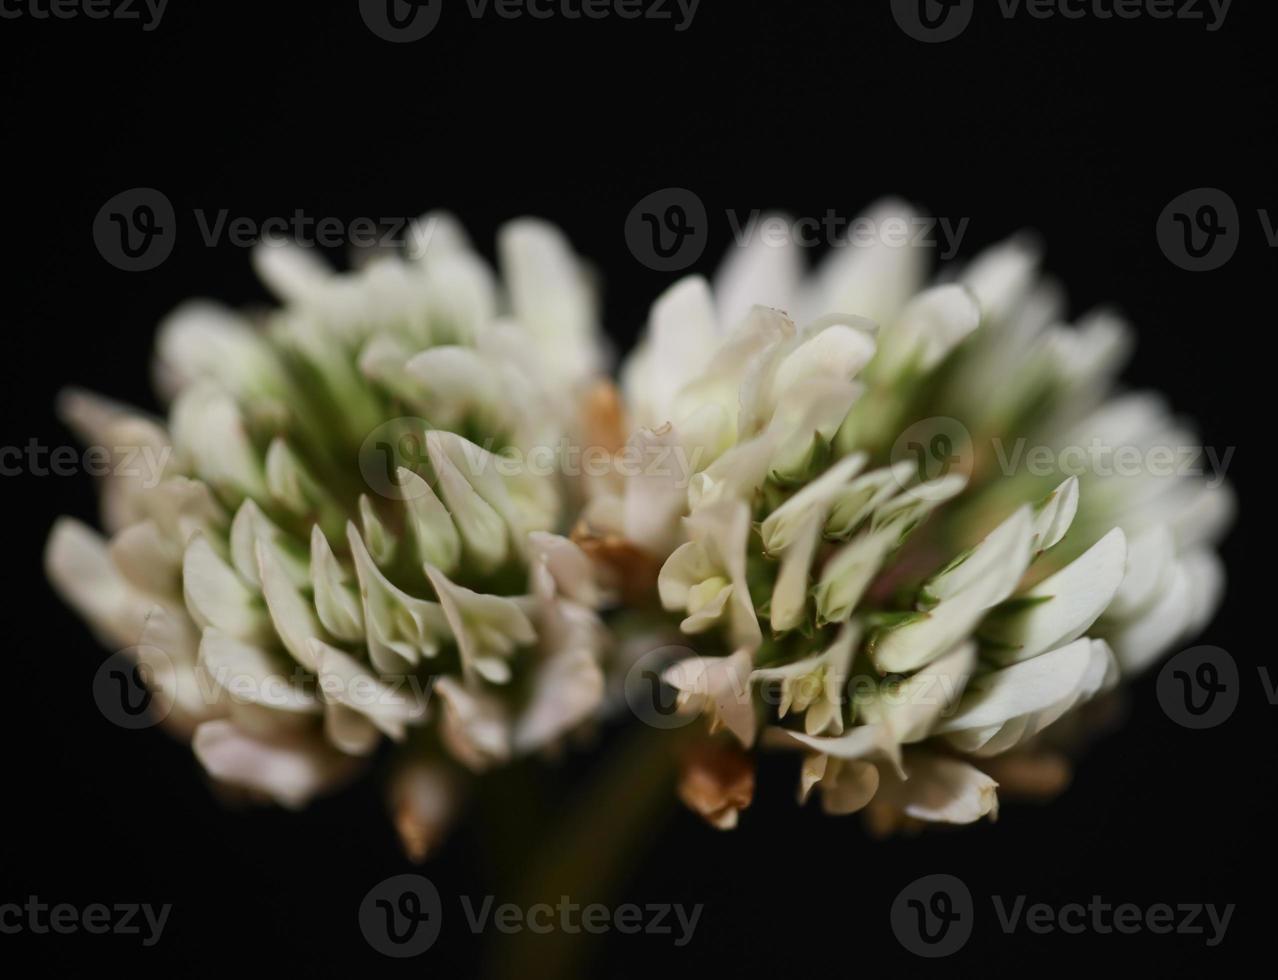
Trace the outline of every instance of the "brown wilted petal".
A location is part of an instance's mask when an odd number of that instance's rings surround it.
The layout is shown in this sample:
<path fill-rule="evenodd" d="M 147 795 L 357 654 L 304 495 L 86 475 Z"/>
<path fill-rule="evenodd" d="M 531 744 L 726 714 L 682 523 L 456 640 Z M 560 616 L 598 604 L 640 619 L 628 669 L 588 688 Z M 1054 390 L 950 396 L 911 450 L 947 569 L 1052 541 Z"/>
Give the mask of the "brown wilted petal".
<path fill-rule="evenodd" d="M 727 830 L 736 826 L 739 812 L 752 802 L 755 783 L 754 761 L 734 742 L 716 739 L 700 742 L 687 752 L 682 762 L 678 788 L 679 798 L 691 809 L 717 828 Z"/>
<path fill-rule="evenodd" d="M 1069 761 L 1061 754 L 1045 751 L 1025 751 L 982 760 L 980 768 L 997 781 L 1003 794 L 1025 799 L 1048 800 L 1062 793 L 1071 780 L 1072 772 Z"/>

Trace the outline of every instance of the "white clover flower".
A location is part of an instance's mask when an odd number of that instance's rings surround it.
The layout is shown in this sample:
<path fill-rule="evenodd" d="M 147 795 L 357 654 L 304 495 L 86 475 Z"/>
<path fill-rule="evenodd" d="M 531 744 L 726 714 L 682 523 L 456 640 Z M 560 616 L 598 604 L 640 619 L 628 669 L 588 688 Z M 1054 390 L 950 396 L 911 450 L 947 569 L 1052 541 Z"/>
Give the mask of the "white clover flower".
<path fill-rule="evenodd" d="M 186 738 L 213 779 L 294 808 L 350 777 L 385 738 L 398 743 L 390 793 L 396 824 L 410 852 L 419 857 L 438 840 L 456 805 L 464 774 L 552 744 L 594 714 L 604 692 L 600 660 L 604 642 L 592 565 L 574 543 L 554 533 L 571 519 L 558 473 L 506 465 L 577 434 L 578 401 L 601 363 L 594 297 L 587 276 L 556 229 L 529 219 L 505 226 L 499 240 L 503 287 L 448 216 L 432 215 L 420 222 L 407 255 L 376 256 L 355 271 L 336 275 L 301 247 L 261 246 L 254 256 L 258 272 L 283 305 L 260 316 L 242 315 L 206 302 L 184 305 L 162 326 L 155 375 L 172 408 L 164 422 L 78 391 L 65 394 L 60 405 L 69 424 L 90 444 L 148 450 L 165 464 L 159 473 L 108 477 L 102 489 L 105 537 L 68 518 L 57 523 L 47 546 L 47 573 L 108 646 L 153 652 L 172 668 L 152 673 L 168 727 Z"/>
<path fill-rule="evenodd" d="M 747 747 L 755 742 L 804 751 L 800 798 L 818 786 L 828 813 L 867 810 L 875 826 L 886 829 L 907 821 L 968 822 L 998 813 L 994 773 L 1058 787 L 1042 733 L 1206 624 L 1223 590 L 1223 573 L 1212 546 L 1230 522 L 1231 491 L 1184 470 L 1119 472 L 1097 463 L 1107 453 L 1193 444 L 1156 397 L 1114 393 L 1114 378 L 1130 344 L 1126 325 L 1107 312 L 1064 326 L 1058 289 L 1038 278 L 1036 250 L 1020 239 L 1001 245 L 930 286 L 921 250 L 885 239 L 835 248 L 813 276 L 804 277 L 797 249 L 754 239 L 733 253 L 712 288 L 696 276 L 673 285 L 654 305 L 646 335 L 621 372 L 633 443 L 677 447 L 685 470 L 643 473 L 595 486 L 582 537 L 625 542 L 660 564 L 659 595 L 701 655 L 666 671 L 684 709 L 703 711 Z M 1056 461 L 1085 446 L 1088 466 L 1033 468 L 1019 459 L 1025 445 Z M 870 227 L 908 227 L 913 213 L 889 201 L 871 214 Z M 694 799 L 712 800 L 701 769 Z"/>

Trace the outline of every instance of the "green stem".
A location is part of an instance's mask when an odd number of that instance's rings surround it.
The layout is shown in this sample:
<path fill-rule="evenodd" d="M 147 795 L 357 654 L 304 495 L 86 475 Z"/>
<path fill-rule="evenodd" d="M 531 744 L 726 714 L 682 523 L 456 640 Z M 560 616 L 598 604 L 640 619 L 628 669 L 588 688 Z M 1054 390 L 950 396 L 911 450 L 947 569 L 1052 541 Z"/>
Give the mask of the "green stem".
<path fill-rule="evenodd" d="M 608 903 L 643 857 L 646 842 L 673 807 L 676 751 L 681 740 L 666 733 L 644 729 L 629 734 L 600 777 L 565 808 L 566 815 L 551 838 L 535 843 L 515 890 L 515 900 L 522 909 L 542 902 L 554 907 L 564 895 L 579 908 L 592 903 Z M 570 933 L 558 929 L 543 935 L 526 930 L 501 936 L 491 945 L 482 975 L 494 980 L 554 978 L 560 980 L 581 974 L 593 937 L 582 932 Z"/>

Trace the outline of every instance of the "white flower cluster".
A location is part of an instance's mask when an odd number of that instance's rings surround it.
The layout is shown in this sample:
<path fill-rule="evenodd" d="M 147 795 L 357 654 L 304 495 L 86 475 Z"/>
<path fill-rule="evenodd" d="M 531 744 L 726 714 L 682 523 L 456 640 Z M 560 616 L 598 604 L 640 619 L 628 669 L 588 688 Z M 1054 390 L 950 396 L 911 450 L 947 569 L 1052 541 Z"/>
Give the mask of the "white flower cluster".
<path fill-rule="evenodd" d="M 619 639 L 677 626 L 697 653 L 666 671 L 682 708 L 712 721 L 687 757 L 680 795 L 717 826 L 732 826 L 754 792 L 751 748 L 759 743 L 803 751 L 801 798 L 817 787 L 828 813 L 866 812 L 884 829 L 915 821 L 970 822 L 997 812 L 996 787 L 1053 790 L 1062 779 L 1055 743 L 1081 727 L 1082 707 L 1207 623 L 1224 585 L 1213 545 L 1231 519 L 1231 492 L 1181 472 L 1052 474 L 1000 470 L 999 442 L 1062 450 L 1079 443 L 1149 448 L 1189 441 L 1156 397 L 1112 393 L 1129 334 L 1110 313 L 1065 326 L 1058 289 L 1039 276 L 1035 251 L 1020 240 L 995 248 L 931 286 L 920 249 L 883 240 L 836 249 L 815 275 L 805 277 L 796 249 L 756 240 L 735 251 L 714 288 L 695 276 L 673 285 L 655 305 L 646 337 L 623 367 L 621 396 L 605 383 L 591 280 L 557 230 L 525 219 L 501 231 L 499 279 L 446 215 L 429 216 L 404 254 L 377 255 L 350 273 L 333 273 L 300 247 L 261 247 L 257 271 L 282 304 L 264 314 L 240 314 L 203 302 L 178 309 L 160 331 L 156 375 L 171 408 L 163 422 L 79 391 L 63 397 L 64 416 L 89 444 L 147 450 L 165 472 L 143 479 L 120 467 L 102 483 L 105 537 L 70 519 L 56 524 L 46 552 L 49 577 L 107 643 L 146 666 L 163 715 L 218 783 L 295 807 L 350 777 L 387 737 L 395 746 L 390 789 L 396 822 L 410 852 L 424 854 L 447 825 L 466 775 L 555 743 L 599 714 L 611 641 L 597 610 L 620 595 Z M 587 445 L 636 464 L 589 473 L 505 464 Z M 870 216 L 873 228 L 916 219 L 910 209 L 889 201 Z"/>
<path fill-rule="evenodd" d="M 255 255 L 258 272 L 283 305 L 259 316 L 241 315 L 204 301 L 182 307 L 162 326 L 156 376 L 171 404 L 167 424 L 79 391 L 63 396 L 63 415 L 87 443 L 115 447 L 164 447 L 168 461 L 156 480 L 109 476 L 101 490 L 107 539 L 72 519 L 58 522 L 47 547 L 50 578 L 109 645 L 129 651 L 148 671 L 166 725 L 187 737 L 208 773 L 219 782 L 294 808 L 349 777 L 386 736 L 400 744 L 391 785 L 396 822 L 411 852 L 422 853 L 437 838 L 455 805 L 461 769 L 478 770 L 553 742 L 594 715 L 603 693 L 601 624 L 590 562 L 574 544 L 552 532 L 565 521 L 565 489 L 555 477 L 495 466 L 502 448 L 530 449 L 572 438 L 577 393 L 599 364 L 595 301 L 587 276 L 558 231 L 536 221 L 512 222 L 500 234 L 502 285 L 445 214 L 424 218 L 407 255 L 377 256 L 351 273 L 334 274 L 302 247 L 262 246 Z"/>
<path fill-rule="evenodd" d="M 675 447 L 697 472 L 648 475 L 602 488 L 586 514 L 593 534 L 630 540 L 662 560 L 658 595 L 698 653 L 666 671 L 684 710 L 704 713 L 744 748 L 760 742 L 804 751 L 801 799 L 818 786 L 828 813 L 868 812 L 880 828 L 918 821 L 969 822 L 997 812 L 996 776 L 1011 784 L 1058 784 L 1060 765 L 1045 730 L 1203 626 L 1219 600 L 1224 576 L 1212 547 L 1233 511 L 1229 489 L 1177 473 L 1042 475 L 1000 473 L 996 466 L 996 440 L 1059 447 L 1078 439 L 1144 447 L 1186 440 L 1155 396 L 1110 394 L 1129 340 L 1125 324 L 1105 312 L 1065 326 L 1058 289 L 1039 277 L 1035 249 L 1021 240 L 998 246 L 929 287 L 920 250 L 883 241 L 835 250 L 814 276 L 805 279 L 796 250 L 755 239 L 726 262 L 714 291 L 698 276 L 676 283 L 655 305 L 646 336 L 622 372 L 635 444 Z M 732 826 L 749 798 L 750 759 L 721 752 L 691 754 L 683 798 L 719 826 Z M 889 201 L 875 210 L 875 227 L 912 220 L 910 209 Z"/>

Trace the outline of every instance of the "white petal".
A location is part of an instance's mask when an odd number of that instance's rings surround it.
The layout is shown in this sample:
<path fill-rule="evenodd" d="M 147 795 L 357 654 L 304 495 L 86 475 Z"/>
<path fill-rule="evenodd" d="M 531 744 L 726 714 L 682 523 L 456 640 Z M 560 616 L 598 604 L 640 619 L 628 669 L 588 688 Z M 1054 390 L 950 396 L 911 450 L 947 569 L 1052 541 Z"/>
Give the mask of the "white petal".
<path fill-rule="evenodd" d="M 312 654 L 317 663 L 320 688 L 326 701 L 346 707 L 366 717 L 380 731 L 398 742 L 404 739 L 407 726 L 419 723 L 425 717 L 426 703 L 422 691 L 416 687 L 416 677 L 400 677 L 386 683 L 348 654 L 318 640 L 312 640 Z"/>
<path fill-rule="evenodd" d="M 184 304 L 172 312 L 161 325 L 156 343 L 158 376 L 161 388 L 170 399 L 183 388 L 205 378 L 212 379 L 228 390 L 238 393 L 258 392 L 279 385 L 279 367 L 274 355 L 264 338 L 240 315 L 222 305 L 206 301 L 193 301 Z"/>
<path fill-rule="evenodd" d="M 1106 611 L 1106 619 L 1121 622 L 1135 618 L 1150 608 L 1160 595 L 1163 586 L 1169 581 L 1175 561 L 1175 546 L 1171 532 L 1166 525 L 1157 525 L 1136 535 L 1129 543 L 1126 574 L 1115 598 Z"/>
<path fill-rule="evenodd" d="M 1177 563 L 1173 567 L 1158 601 L 1145 612 L 1108 635 L 1124 674 L 1133 675 L 1143 671 L 1169 650 L 1176 641 L 1184 636 L 1192 621 L 1196 610 L 1191 579 L 1183 564 Z"/>
<path fill-rule="evenodd" d="M 874 356 L 876 345 L 870 330 L 873 324 L 852 319 L 851 323 L 832 322 L 804 341 L 781 361 L 777 368 L 773 383 L 774 398 L 779 402 L 793 390 L 823 377 L 847 380 L 856 377 Z"/>
<path fill-rule="evenodd" d="M 360 586 L 367 643 L 372 664 L 382 673 L 403 673 L 407 665 L 416 665 L 423 656 L 432 657 L 438 653 L 441 640 L 449 636 L 448 624 L 440 604 L 409 595 L 392 584 L 377 566 L 354 525 L 348 524 L 347 537 Z"/>
<path fill-rule="evenodd" d="M 562 536 L 538 531 L 530 534 L 530 544 L 534 563 L 543 565 L 552 577 L 556 593 L 592 609 L 599 604 L 600 597 L 591 560 L 575 542 Z"/>
<path fill-rule="evenodd" d="M 473 672 L 494 683 L 505 683 L 510 677 L 510 668 L 507 660 L 517 647 L 530 645 L 536 642 L 536 631 L 520 605 L 510 598 L 476 592 L 453 583 L 439 570 L 426 565 L 424 570 L 436 592 L 445 617 L 457 643 L 464 668 L 469 676 Z"/>
<path fill-rule="evenodd" d="M 845 490 L 849 482 L 864 468 L 867 458 L 865 454 L 857 453 L 843 459 L 796 493 L 763 521 L 760 531 L 765 553 L 776 554 L 788 547 L 799 537 L 798 531 L 807 525 L 811 515 L 820 511 L 820 524 L 825 525 L 825 514 L 835 501 Z"/>
<path fill-rule="evenodd" d="M 254 501 L 246 500 L 237 511 L 232 523 L 230 534 L 231 558 L 236 570 L 244 580 L 255 587 L 261 588 L 256 554 L 258 541 L 262 540 L 274 547 L 288 577 L 298 588 L 307 585 L 309 575 L 304 558 L 295 553 L 291 542 L 278 527 L 265 516 Z"/>
<path fill-rule="evenodd" d="M 181 575 L 180 552 L 175 542 L 167 537 L 155 521 L 148 519 L 123 528 L 111 539 L 108 549 L 113 563 L 133 587 L 160 597 L 170 597 L 176 593 Z"/>
<path fill-rule="evenodd" d="M 663 679 L 682 695 L 679 701 L 711 714 L 715 726 L 723 725 L 745 746 L 752 746 L 757 732 L 757 722 L 749 679 L 752 663 L 750 652 L 739 650 L 728 657 L 692 657 L 675 663 L 664 672 Z"/>
<path fill-rule="evenodd" d="M 871 655 L 877 667 L 885 673 L 907 672 L 919 668 L 955 646 L 968 635 L 987 610 L 1007 598 L 1016 586 L 1029 563 L 1032 523 L 1029 507 L 1024 507 L 992 532 L 961 564 L 945 575 L 942 600 L 927 613 L 912 621 L 887 631 L 874 642 Z"/>
<path fill-rule="evenodd" d="M 694 474 L 682 472 L 684 465 L 691 466 L 696 454 L 701 455 L 706 447 L 696 444 L 702 436 L 695 431 L 707 419 L 717 422 L 721 428 L 727 424 L 726 416 L 714 406 L 706 406 L 702 414 L 678 427 L 669 424 L 657 430 L 640 427 L 629 439 L 622 458 L 628 467 L 623 495 L 624 531 L 628 540 L 655 555 L 668 555 L 680 541 L 680 519 L 687 510 L 688 482 Z M 684 435 L 695 441 L 690 446 Z"/>
<path fill-rule="evenodd" d="M 1197 633 L 1207 626 L 1219 605 L 1225 590 L 1225 570 L 1223 564 L 1216 553 L 1207 549 L 1199 549 L 1185 556 L 1181 563 L 1189 579 L 1192 610 L 1185 633 L 1187 637 Z"/>
<path fill-rule="evenodd" d="M 502 490 L 495 482 L 495 457 L 478 447 L 450 434 L 432 431 L 427 433 L 427 446 L 432 466 L 438 478 L 443 499 L 466 547 L 469 558 L 482 570 L 491 571 L 504 561 L 508 552 L 509 527 L 503 513 L 509 513 L 510 501 L 501 499 Z"/>
<path fill-rule="evenodd" d="M 453 427 L 462 424 L 469 418 L 476 417 L 492 423 L 500 419 L 503 394 L 493 367 L 472 348 L 445 345 L 431 348 L 412 357 L 405 366 L 406 372 L 421 384 L 419 401 L 423 410 L 434 425 L 441 427 Z"/>
<path fill-rule="evenodd" d="M 1075 561 L 1013 600 L 1014 604 L 1029 602 L 1033 604 L 1012 612 L 994 611 L 980 629 L 981 638 L 1000 645 L 993 655 L 999 662 L 1006 663 L 1029 659 L 1046 650 L 1067 644 L 1085 633 L 1106 609 L 1118 591 L 1126 566 L 1126 539 L 1121 529 L 1115 528 Z"/>
<path fill-rule="evenodd" d="M 776 220 L 789 221 L 784 215 L 764 214 L 757 219 L 749 230 L 755 232 L 730 248 L 716 274 L 714 288 L 719 322 L 731 325 L 739 323 L 756 304 L 785 310 L 794 298 L 802 275 L 803 265 L 799 247 L 788 234 L 779 242 L 770 241 L 764 232 Z"/>
<path fill-rule="evenodd" d="M 963 281 L 976 296 L 986 318 L 996 323 L 1006 320 L 1026 301 L 1034 284 L 1039 262 L 1038 250 L 1025 239 L 1013 239 L 986 250 L 974 259 L 963 275 Z"/>
<path fill-rule="evenodd" d="M 203 766 L 215 779 L 269 796 L 282 805 L 291 808 L 300 808 L 318 794 L 346 780 L 353 770 L 352 763 L 317 737 L 269 738 L 246 734 L 229 721 L 215 720 L 200 725 L 194 733 L 192 748 Z"/>
<path fill-rule="evenodd" d="M 331 270 L 326 266 L 313 248 L 305 248 L 293 242 L 263 242 L 252 251 L 252 262 L 257 275 L 274 294 L 285 302 L 304 301 L 315 298 L 324 291 L 332 276 Z"/>
<path fill-rule="evenodd" d="M 817 274 L 818 295 L 812 302 L 820 313 L 836 310 L 867 317 L 879 323 L 892 322 L 909 299 L 920 290 L 926 274 L 928 257 L 925 249 L 907 243 L 915 237 L 911 230 L 919 218 L 913 208 L 900 201 L 887 200 L 877 203 L 853 225 L 854 235 L 851 241 L 838 243 L 828 254 Z M 900 241 L 897 230 L 903 228 L 905 241 Z M 869 235 L 860 234 L 864 228 Z"/>
<path fill-rule="evenodd" d="M 183 456 L 191 461 L 197 475 L 221 494 L 232 499 L 266 497 L 267 491 L 261 461 L 250 440 L 245 421 L 239 408 L 229 394 L 209 382 L 200 382 L 182 391 L 172 408 L 171 423 L 174 445 Z"/>
<path fill-rule="evenodd" d="M 327 539 L 318 526 L 313 525 L 311 535 L 311 583 L 317 614 L 321 623 L 328 632 L 338 639 L 352 644 L 365 638 L 365 628 L 361 605 L 354 590 L 348 584 L 348 575 L 335 556 Z"/>
<path fill-rule="evenodd" d="M 937 720 L 947 714 L 958 702 L 976 664 L 976 647 L 974 643 L 965 642 L 890 689 L 882 692 L 873 704 L 874 711 L 870 720 L 887 728 L 894 739 L 903 745 L 923 740 L 931 734 Z"/>
<path fill-rule="evenodd" d="M 206 676 L 234 701 L 258 705 L 278 711 L 305 714 L 319 714 L 322 708 L 315 694 L 298 682 L 299 676 L 287 657 L 270 653 L 257 646 L 243 642 L 215 628 L 209 628 L 204 631 L 199 648 L 199 663 Z"/>
<path fill-rule="evenodd" d="M 182 569 L 183 592 L 188 611 L 200 627 L 214 627 L 235 638 L 249 642 L 269 642 L 273 637 L 271 623 L 260 597 L 214 549 L 206 536 L 199 534 L 192 538 L 184 554 Z"/>
<path fill-rule="evenodd" d="M 821 780 L 821 801 L 823 813 L 832 816 L 841 816 L 858 812 L 870 803 L 877 793 L 880 783 L 879 769 L 874 764 L 857 760 L 841 760 L 833 777 Z"/>
<path fill-rule="evenodd" d="M 1116 677 L 1116 665 L 1109 647 L 1102 641 L 1083 638 L 1071 644 L 992 672 L 972 681 L 955 714 L 938 725 L 934 731 L 950 735 L 948 740 L 964 753 L 983 756 L 999 754 L 1034 736 L 1074 707 L 1104 689 Z"/>
<path fill-rule="evenodd" d="M 284 646 L 301 665 L 314 672 L 317 666 L 310 647 L 310 640 L 326 636 L 316 616 L 312 606 L 302 595 L 285 571 L 277 550 L 269 541 L 258 539 L 256 551 L 261 588 L 271 620 Z"/>
<path fill-rule="evenodd" d="M 931 371 L 957 346 L 979 327 L 980 308 L 973 294 L 961 285 L 945 285 L 923 292 L 908 303 L 897 320 L 885 328 L 880 339 L 880 345 L 889 375 L 896 369 L 912 365 L 923 371 Z"/>
<path fill-rule="evenodd" d="M 93 628 L 107 644 L 120 647 L 136 643 L 149 605 L 127 583 L 109 557 L 106 541 L 88 526 L 69 518 L 59 518 L 52 529 L 45 551 L 45 572 L 62 596 Z"/>
<path fill-rule="evenodd" d="M 529 700 L 518 717 L 513 734 L 513 746 L 518 753 L 528 752 L 551 742 L 595 713 L 604 696 L 604 676 L 591 649 L 571 647 L 553 652 L 534 669 Z"/>
<path fill-rule="evenodd" d="M 893 543 L 892 535 L 866 532 L 859 535 L 828 559 L 822 569 L 821 578 L 815 590 L 818 624 L 844 622 L 852 615 L 873 578 L 879 571 Z"/>
<path fill-rule="evenodd" d="M 886 774 L 877 800 L 917 820 L 957 824 L 972 823 L 986 816 L 996 817 L 998 812 L 997 784 L 993 779 L 970 764 L 961 760 L 948 758 L 919 750 L 908 752 L 904 764 L 908 777 L 902 780 Z"/>
<path fill-rule="evenodd" d="M 1034 521 L 1033 550 L 1037 554 L 1051 549 L 1065 536 L 1073 522 L 1077 512 L 1079 501 L 1079 482 L 1077 477 L 1071 476 L 1059 486 L 1044 500 L 1035 507 Z"/>
<path fill-rule="evenodd" d="M 428 483 L 410 470 L 400 467 L 397 472 L 399 487 L 402 493 L 422 559 L 450 574 L 455 570 L 461 555 L 461 539 L 451 516 Z"/>
<path fill-rule="evenodd" d="M 653 306 L 644 339 L 627 363 L 623 375 L 623 385 L 638 424 L 656 429 L 666 423 L 679 421 L 673 417 L 673 405 L 681 389 L 700 374 L 710 363 L 718 341 L 718 331 L 713 302 L 708 285 L 702 277 L 690 276 L 678 282 L 661 295 Z"/>
<path fill-rule="evenodd" d="M 441 734 L 452 753 L 464 764 L 476 771 L 483 770 L 493 763 L 503 761 L 509 757 L 511 751 L 509 723 L 500 701 L 482 692 L 464 686 L 451 677 L 440 677 L 436 683 L 436 690 L 440 696 L 444 709 L 441 721 Z"/>
<path fill-rule="evenodd" d="M 329 703 L 325 705 L 324 718 L 324 727 L 325 735 L 329 742 L 348 756 L 360 757 L 371 755 L 375 750 L 380 740 L 379 731 L 370 719 L 360 712 L 339 703 Z"/>
<path fill-rule="evenodd" d="M 542 221 L 524 219 L 506 224 L 499 233 L 498 247 L 503 276 L 509 290 L 511 307 L 516 319 L 527 328 L 555 365 L 572 381 L 582 378 L 597 365 L 597 354 L 593 345 L 596 313 L 594 292 L 566 239 L 558 229 Z"/>

